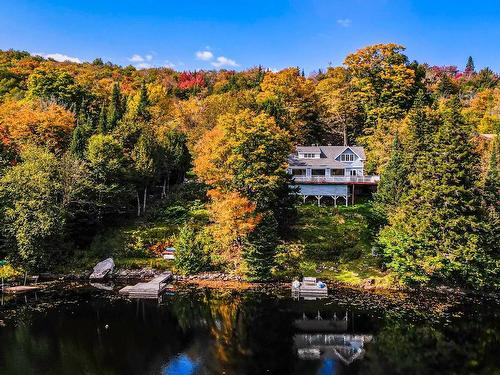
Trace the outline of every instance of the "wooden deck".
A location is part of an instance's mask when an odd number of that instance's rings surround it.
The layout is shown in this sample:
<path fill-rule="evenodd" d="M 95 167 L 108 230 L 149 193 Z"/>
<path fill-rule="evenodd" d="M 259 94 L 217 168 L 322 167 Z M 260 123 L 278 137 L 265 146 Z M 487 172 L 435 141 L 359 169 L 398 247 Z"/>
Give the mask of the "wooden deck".
<path fill-rule="evenodd" d="M 168 287 L 168 283 L 172 278 L 172 272 L 165 272 L 148 282 L 144 282 L 131 286 L 127 286 L 123 288 L 118 292 L 121 294 L 127 296 L 130 298 L 151 299 L 155 299 L 159 297 Z"/>

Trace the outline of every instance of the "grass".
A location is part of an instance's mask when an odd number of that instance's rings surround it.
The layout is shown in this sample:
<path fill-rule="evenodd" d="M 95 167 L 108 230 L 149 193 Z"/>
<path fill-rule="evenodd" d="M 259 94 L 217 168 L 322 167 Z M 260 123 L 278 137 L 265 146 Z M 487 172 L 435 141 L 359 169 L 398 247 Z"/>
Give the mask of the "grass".
<path fill-rule="evenodd" d="M 298 207 L 298 219 L 292 230 L 293 235 L 287 245 L 301 246 L 303 250 L 300 263 L 300 273 L 305 276 L 311 276 L 326 280 L 331 280 L 359 286 L 368 284 L 380 287 L 388 287 L 394 284 L 392 274 L 381 270 L 379 259 L 371 253 L 377 228 L 376 219 L 369 203 L 345 207 L 318 207 L 314 205 L 302 205 Z"/>

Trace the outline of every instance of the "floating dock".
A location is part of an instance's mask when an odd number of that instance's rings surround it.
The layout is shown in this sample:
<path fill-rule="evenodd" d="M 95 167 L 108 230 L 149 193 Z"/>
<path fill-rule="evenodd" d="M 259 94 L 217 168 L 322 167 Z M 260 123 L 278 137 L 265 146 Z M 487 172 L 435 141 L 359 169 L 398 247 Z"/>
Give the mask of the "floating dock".
<path fill-rule="evenodd" d="M 292 283 L 292 296 L 297 298 L 302 297 L 306 299 L 322 298 L 328 296 L 328 291 L 327 286 L 322 283 L 317 281 L 316 278 L 310 277 L 304 277 L 302 282 L 296 281 Z"/>
<path fill-rule="evenodd" d="M 172 278 L 172 272 L 165 272 L 148 282 L 144 282 L 131 286 L 127 286 L 121 289 L 119 293 L 126 296 L 130 298 L 149 299 L 155 299 L 159 297 L 168 287 L 168 283 Z"/>

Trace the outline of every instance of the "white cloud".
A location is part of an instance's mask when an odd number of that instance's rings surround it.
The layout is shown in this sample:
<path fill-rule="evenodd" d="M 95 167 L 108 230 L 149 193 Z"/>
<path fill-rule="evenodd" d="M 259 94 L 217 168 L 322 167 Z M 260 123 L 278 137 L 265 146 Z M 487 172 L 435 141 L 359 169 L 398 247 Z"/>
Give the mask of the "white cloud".
<path fill-rule="evenodd" d="M 151 61 L 153 59 L 153 55 L 149 54 L 145 56 L 145 58 L 147 61 Z"/>
<path fill-rule="evenodd" d="M 147 69 L 152 67 L 152 65 L 148 63 L 142 62 L 144 63 L 139 63 L 134 66 L 138 69 Z"/>
<path fill-rule="evenodd" d="M 214 56 L 212 52 L 207 50 L 203 51 L 197 51 L 195 55 L 196 55 L 196 58 L 200 60 L 207 61 L 211 60 Z"/>
<path fill-rule="evenodd" d="M 53 59 L 60 62 L 68 61 L 77 63 L 81 63 L 82 61 L 78 58 L 59 53 L 52 53 L 48 54 L 38 53 L 33 53 L 33 55 L 41 56 L 45 58 L 48 58 Z"/>
<path fill-rule="evenodd" d="M 129 61 L 136 63 L 144 62 L 145 60 L 141 55 L 137 54 L 133 54 L 129 59 Z"/>
<path fill-rule="evenodd" d="M 346 27 L 344 28 L 350 27 L 352 22 L 351 19 L 346 18 L 344 19 L 338 19 L 336 23 L 342 27 Z"/>
<path fill-rule="evenodd" d="M 173 63 L 168 60 L 165 60 L 164 65 L 166 67 L 172 68 L 172 69 L 176 67 L 176 64 Z"/>
<path fill-rule="evenodd" d="M 218 56 L 215 62 L 211 62 L 214 67 L 221 67 L 226 66 L 235 67 L 239 66 L 234 60 L 227 58 L 223 56 Z"/>

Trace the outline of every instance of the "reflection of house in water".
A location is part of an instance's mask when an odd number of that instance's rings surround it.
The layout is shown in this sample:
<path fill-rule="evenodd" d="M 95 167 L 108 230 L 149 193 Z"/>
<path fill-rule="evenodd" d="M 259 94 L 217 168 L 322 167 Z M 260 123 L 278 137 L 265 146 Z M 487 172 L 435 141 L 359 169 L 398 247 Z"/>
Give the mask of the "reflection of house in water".
<path fill-rule="evenodd" d="M 321 315 L 319 311 L 314 317 L 308 316 L 304 313 L 301 319 L 295 320 L 294 325 L 298 332 L 294 336 L 294 344 L 299 358 L 306 360 L 327 360 L 332 359 L 341 361 L 344 365 L 349 365 L 357 359 L 362 358 L 365 352 L 365 343 L 372 341 L 372 335 L 358 334 L 354 333 L 352 329 L 353 325 L 350 321 L 348 312 L 338 315 L 335 313 L 328 318 Z"/>

